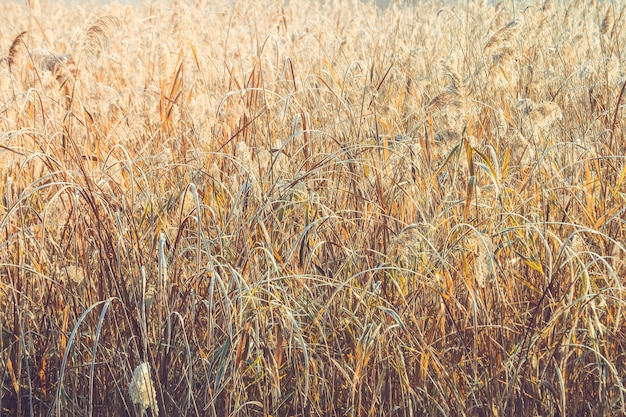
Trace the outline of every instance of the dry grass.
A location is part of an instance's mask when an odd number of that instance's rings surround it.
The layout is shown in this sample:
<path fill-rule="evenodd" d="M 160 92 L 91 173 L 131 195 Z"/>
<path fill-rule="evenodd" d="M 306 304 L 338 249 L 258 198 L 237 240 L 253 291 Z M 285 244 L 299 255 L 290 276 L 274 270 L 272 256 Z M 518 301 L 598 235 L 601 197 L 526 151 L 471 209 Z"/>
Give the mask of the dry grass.
<path fill-rule="evenodd" d="M 190 415 L 449 416 L 620 415 L 626 413 L 625 264 L 626 246 L 626 144 L 624 136 L 624 6 L 592 1 L 530 3 L 469 1 L 458 5 L 429 2 L 381 9 L 357 2 L 327 3 L 302 0 L 224 3 L 202 1 L 68 7 L 62 2 L 1 2 L 0 83 L 0 407 L 2 415 Z"/>

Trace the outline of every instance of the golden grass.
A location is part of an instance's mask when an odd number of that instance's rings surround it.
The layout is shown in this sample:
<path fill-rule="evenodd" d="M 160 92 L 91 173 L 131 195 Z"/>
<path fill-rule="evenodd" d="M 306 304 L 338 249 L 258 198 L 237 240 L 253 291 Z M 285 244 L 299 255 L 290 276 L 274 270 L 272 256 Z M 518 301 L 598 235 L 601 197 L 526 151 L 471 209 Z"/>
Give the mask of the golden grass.
<path fill-rule="evenodd" d="M 623 112 L 624 6 L 593 1 L 529 3 L 471 1 L 456 5 L 428 1 L 382 9 L 356 2 L 273 1 L 225 3 L 201 0 L 192 2 L 68 6 L 62 2 L 0 2 L 4 30 L 0 36 L 0 233 L 0 408 L 3 415 L 277 415 L 465 415 L 618 415 L 626 413 L 625 265 L 626 172 Z M 142 394 L 135 371 L 153 386 Z"/>

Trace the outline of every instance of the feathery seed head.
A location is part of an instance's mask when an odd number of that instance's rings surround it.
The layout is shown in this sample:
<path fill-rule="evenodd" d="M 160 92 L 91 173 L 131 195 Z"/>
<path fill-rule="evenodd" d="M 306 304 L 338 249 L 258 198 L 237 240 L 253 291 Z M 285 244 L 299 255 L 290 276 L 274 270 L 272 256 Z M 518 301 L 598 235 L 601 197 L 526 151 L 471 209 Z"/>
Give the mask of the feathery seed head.
<path fill-rule="evenodd" d="M 129 394 L 133 403 L 139 407 L 142 412 L 150 408 L 154 416 L 158 416 L 158 406 L 156 400 L 156 392 L 150 374 L 149 364 L 145 361 L 135 369 L 133 373 L 132 380 L 129 386 Z"/>

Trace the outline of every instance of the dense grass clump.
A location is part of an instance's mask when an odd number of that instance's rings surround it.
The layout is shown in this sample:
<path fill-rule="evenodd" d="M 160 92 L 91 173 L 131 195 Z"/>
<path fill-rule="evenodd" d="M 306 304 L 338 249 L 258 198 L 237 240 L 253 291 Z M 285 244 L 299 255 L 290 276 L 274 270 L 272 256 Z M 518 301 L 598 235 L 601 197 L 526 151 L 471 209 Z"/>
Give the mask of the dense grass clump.
<path fill-rule="evenodd" d="M 625 6 L 588 0 L 532 2 L 394 2 L 386 9 L 357 1 L 223 2 L 210 0 L 77 5 L 35 1 L 0 3 L 3 29 L 0 35 L 0 404 L 2 415 L 375 416 L 511 416 L 618 415 L 626 413 L 626 223 L 626 150 L 624 112 Z"/>

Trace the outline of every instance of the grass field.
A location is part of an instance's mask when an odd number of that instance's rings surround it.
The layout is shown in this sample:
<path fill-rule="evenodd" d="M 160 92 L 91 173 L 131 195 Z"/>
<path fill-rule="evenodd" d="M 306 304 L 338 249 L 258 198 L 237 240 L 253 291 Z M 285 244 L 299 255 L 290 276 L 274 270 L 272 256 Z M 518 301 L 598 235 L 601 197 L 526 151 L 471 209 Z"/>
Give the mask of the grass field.
<path fill-rule="evenodd" d="M 609 416 L 626 414 L 626 165 L 624 71 L 626 8 L 618 2 L 575 1 L 517 2 L 460 1 L 456 4 L 422 1 L 382 9 L 355 1 L 322 2 L 302 0 L 229 3 L 209 0 L 68 6 L 63 1 L 0 2 L 0 234 L 0 414 L 10 416 L 262 416 Z"/>

